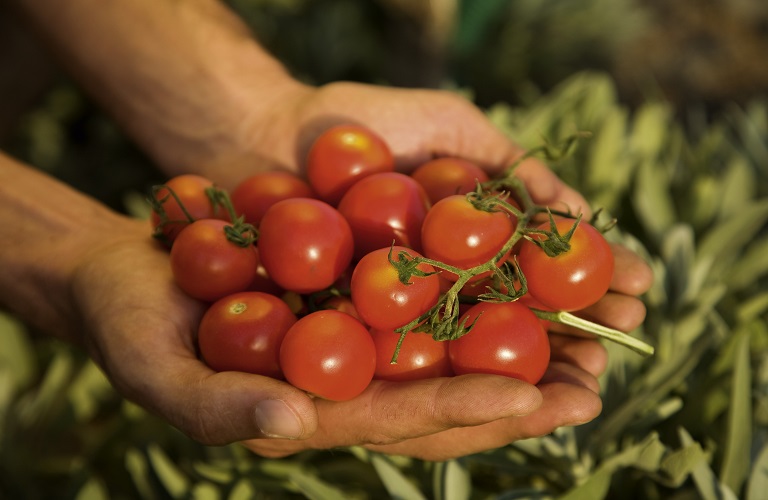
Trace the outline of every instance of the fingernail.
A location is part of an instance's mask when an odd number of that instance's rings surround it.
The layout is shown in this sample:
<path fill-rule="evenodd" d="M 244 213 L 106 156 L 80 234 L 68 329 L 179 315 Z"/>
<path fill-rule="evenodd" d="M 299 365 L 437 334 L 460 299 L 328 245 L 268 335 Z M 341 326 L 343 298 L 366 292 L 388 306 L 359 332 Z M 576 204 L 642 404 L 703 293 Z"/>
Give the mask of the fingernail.
<path fill-rule="evenodd" d="M 264 400 L 257 404 L 255 410 L 255 420 L 260 430 L 265 436 L 270 438 L 297 439 L 303 434 L 303 425 L 297 416 L 290 407 L 281 400 Z"/>

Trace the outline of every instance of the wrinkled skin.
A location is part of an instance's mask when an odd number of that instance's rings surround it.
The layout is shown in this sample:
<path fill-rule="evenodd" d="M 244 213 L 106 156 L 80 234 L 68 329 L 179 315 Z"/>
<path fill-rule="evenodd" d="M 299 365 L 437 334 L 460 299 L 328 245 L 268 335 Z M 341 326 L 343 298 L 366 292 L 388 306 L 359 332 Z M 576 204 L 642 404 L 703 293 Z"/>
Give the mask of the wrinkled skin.
<path fill-rule="evenodd" d="M 183 295 L 172 281 L 167 252 L 150 239 L 148 224 L 119 216 L 51 179 L 40 178 L 24 169 L 1 167 L 0 176 L 0 239 L 11 243 L 0 248 L 0 265 L 14 271 L 0 281 L 1 303 L 41 329 L 83 344 L 120 392 L 202 443 L 217 445 L 241 441 L 256 453 L 277 458 L 307 449 L 355 445 L 432 460 L 462 456 L 593 420 L 602 409 L 597 378 L 606 367 L 606 351 L 595 339 L 552 334 L 552 364 L 537 386 L 498 376 L 471 375 L 403 383 L 375 381 L 361 396 L 341 404 L 312 398 L 283 382 L 245 373 L 214 373 L 196 357 L 194 336 L 204 305 Z M 348 121 L 366 124 L 383 137 L 393 151 L 398 169 L 406 172 L 425 160 L 444 154 L 466 158 L 495 173 L 523 154 L 467 100 L 443 91 L 397 89 L 341 82 L 316 88 L 297 83 L 265 55 L 235 16 L 216 1 L 119 0 L 93 13 L 88 1 L 76 0 L 55 5 L 39 0 L 14 0 L 46 35 L 74 75 L 167 175 L 191 172 L 206 176 L 227 189 L 258 169 L 281 167 L 298 173 L 310 142 L 328 125 Z M 642 323 L 646 311 L 637 297 L 651 287 L 651 270 L 638 256 L 620 247 L 614 247 L 617 270 L 608 296 L 579 315 L 628 332 Z M 585 200 L 537 160 L 526 160 L 517 171 L 538 203 L 590 213 Z M 18 193 L 38 192 L 34 206 Z M 99 21 L 82 25 L 86 15 L 99 15 Z"/>

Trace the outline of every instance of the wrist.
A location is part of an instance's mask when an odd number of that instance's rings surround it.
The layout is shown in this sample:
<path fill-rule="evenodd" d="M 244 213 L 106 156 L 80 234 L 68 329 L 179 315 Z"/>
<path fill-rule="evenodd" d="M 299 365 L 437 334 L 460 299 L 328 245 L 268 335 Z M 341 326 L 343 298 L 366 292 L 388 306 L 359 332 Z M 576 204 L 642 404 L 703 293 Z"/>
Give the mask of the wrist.
<path fill-rule="evenodd" d="M 10 311 L 37 330 L 68 341 L 79 342 L 82 330 L 81 323 L 71 293 L 71 282 L 76 269 L 94 250 L 112 240 L 127 239 L 139 234 L 142 224 L 113 212 L 97 202 L 73 190 L 44 174 L 0 154 L 0 239 L 4 242 L 0 249 L 0 307 Z"/>

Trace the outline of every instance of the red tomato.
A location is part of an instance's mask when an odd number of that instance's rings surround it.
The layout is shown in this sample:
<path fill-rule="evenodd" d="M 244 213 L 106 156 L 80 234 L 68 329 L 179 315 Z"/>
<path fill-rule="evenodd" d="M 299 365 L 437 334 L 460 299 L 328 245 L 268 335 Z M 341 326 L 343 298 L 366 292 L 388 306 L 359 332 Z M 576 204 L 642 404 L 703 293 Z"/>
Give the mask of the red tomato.
<path fill-rule="evenodd" d="M 369 253 L 359 261 L 353 272 L 351 280 L 351 297 L 359 315 L 366 324 L 381 330 L 392 330 L 404 326 L 424 313 L 434 306 L 439 298 L 440 288 L 438 275 L 434 274 L 424 277 L 413 276 L 408 284 L 404 284 L 400 281 L 397 270 L 390 262 L 388 256 L 391 248 L 383 248 Z M 422 257 L 419 253 L 409 249 L 395 246 L 392 250 L 392 257 L 396 262 L 399 251 L 406 251 L 413 257 Z M 420 263 L 417 268 L 427 274 L 435 271 L 430 264 Z"/>
<path fill-rule="evenodd" d="M 198 343 L 202 357 L 208 366 L 217 371 L 238 371 L 262 375 L 274 378 L 283 378 L 279 363 L 279 351 L 284 335 L 297 319 L 285 302 L 273 295 L 259 292 L 242 292 L 227 296 L 213 303 L 207 310 L 201 320 L 198 332 Z"/>
<path fill-rule="evenodd" d="M 162 237 L 166 243 L 171 244 L 182 229 L 190 224 L 190 216 L 194 220 L 216 218 L 227 220 L 228 216 L 225 210 L 221 209 L 214 210 L 210 199 L 206 193 L 206 189 L 213 187 L 213 182 L 202 176 L 190 174 L 183 174 L 170 179 L 153 193 L 154 198 L 161 206 L 165 214 L 165 218 L 161 220 L 160 212 L 154 208 L 150 216 L 150 222 L 156 234 Z M 179 204 L 180 200 L 183 209 Z M 171 194 L 171 190 L 175 196 Z"/>
<path fill-rule="evenodd" d="M 297 175 L 287 171 L 274 170 L 257 173 L 245 179 L 237 185 L 231 194 L 231 201 L 236 213 L 244 216 L 246 222 L 258 226 L 264 214 L 269 207 L 278 201 L 290 198 L 314 198 L 315 194 L 307 182 Z"/>
<path fill-rule="evenodd" d="M 433 204 L 446 197 L 457 194 L 464 194 L 474 191 L 478 182 L 482 183 L 489 180 L 488 174 L 474 163 L 460 158 L 446 157 L 432 160 L 420 165 L 410 174 L 425 190 Z"/>
<path fill-rule="evenodd" d="M 350 297 L 343 295 L 332 295 L 318 304 L 319 309 L 331 309 L 340 311 L 350 315 L 359 321 L 363 322 L 358 313 Z"/>
<path fill-rule="evenodd" d="M 535 315 L 524 305 L 516 301 L 499 303 L 481 302 L 474 306 L 460 318 L 460 322 L 466 321 L 467 326 L 476 321 L 470 332 L 455 340 L 449 341 L 449 356 L 453 370 L 458 375 L 473 373 L 485 373 L 502 375 L 519 379 L 535 385 L 542 377 L 549 363 L 550 353 L 550 344 L 545 330 Z"/>
<path fill-rule="evenodd" d="M 254 245 L 243 247 L 227 239 L 225 228 L 230 223 L 216 219 L 202 219 L 194 222 L 180 232 L 170 252 L 170 262 L 173 275 L 178 286 L 191 297 L 206 301 L 214 301 L 233 293 L 247 290 L 253 281 L 257 271 L 258 259 Z"/>
<path fill-rule="evenodd" d="M 381 137 L 368 128 L 353 124 L 342 124 L 328 129 L 315 140 L 307 154 L 306 173 L 310 184 L 320 198 L 332 205 L 336 206 L 348 188 L 358 180 L 370 174 L 394 170 L 394 159 L 388 146 Z"/>
<path fill-rule="evenodd" d="M 334 310 L 321 310 L 310 314 L 298 320 L 286 333 L 280 351 L 280 362 L 286 380 L 294 386 L 322 398 L 335 401 L 342 401 L 351 399 L 362 393 L 372 380 L 376 362 L 376 352 L 372 337 L 364 325 L 348 314 Z"/>
<path fill-rule="evenodd" d="M 391 330 L 384 330 L 372 329 L 371 333 L 376 349 L 376 367 L 374 378 L 382 380 L 397 381 L 415 380 L 449 376 L 453 374 L 448 356 L 448 342 L 434 340 L 430 334 L 418 332 L 407 332 L 399 351 L 396 364 L 390 363 L 401 335 Z"/>
<path fill-rule="evenodd" d="M 570 240 L 570 249 L 563 253 L 554 257 L 549 257 L 545 251 L 530 241 L 526 241 L 522 244 L 518 258 L 519 265 L 527 281 L 529 293 L 540 302 L 553 310 L 573 311 L 582 309 L 597 302 L 609 289 L 614 269 L 614 261 L 610 246 L 600 232 L 588 223 L 580 222 Z M 572 228 L 575 221 L 570 219 L 560 219 L 556 223 L 559 234 L 564 235 Z M 539 229 L 549 230 L 550 222 L 539 225 Z M 539 235 L 533 235 L 538 239 L 546 239 Z"/>
<path fill-rule="evenodd" d="M 278 202 L 269 208 L 262 219 L 259 229 L 258 249 L 261 261 L 271 279 L 284 289 L 303 294 L 310 293 L 327 288 L 337 280 L 351 263 L 354 245 L 351 229 L 345 218 L 334 208 L 319 200 L 307 198 L 292 198 Z"/>
<path fill-rule="evenodd" d="M 355 258 L 359 259 L 368 253 L 379 248 L 389 247 L 393 244 L 421 251 L 421 225 L 430 207 L 430 203 L 424 190 L 415 180 L 404 174 L 393 172 L 371 174 L 351 186 L 339 203 L 338 209 L 350 224 L 355 239 Z"/>
<path fill-rule="evenodd" d="M 516 220 L 506 211 L 489 212 L 477 209 L 464 195 L 452 195 L 437 202 L 428 212 L 422 225 L 422 244 L 424 256 L 461 269 L 469 269 L 487 262 L 496 256 L 512 236 L 516 228 Z M 450 280 L 456 280 L 457 275 L 443 270 L 443 275 Z M 474 277 L 473 280 L 481 279 L 489 274 L 483 273 Z M 498 261 L 499 266 L 506 260 L 506 256 Z"/>
<path fill-rule="evenodd" d="M 251 291 L 257 291 L 279 296 L 285 291 L 270 278 L 261 261 L 257 247 L 255 247 L 257 258 L 257 268 L 252 283 L 247 289 Z"/>

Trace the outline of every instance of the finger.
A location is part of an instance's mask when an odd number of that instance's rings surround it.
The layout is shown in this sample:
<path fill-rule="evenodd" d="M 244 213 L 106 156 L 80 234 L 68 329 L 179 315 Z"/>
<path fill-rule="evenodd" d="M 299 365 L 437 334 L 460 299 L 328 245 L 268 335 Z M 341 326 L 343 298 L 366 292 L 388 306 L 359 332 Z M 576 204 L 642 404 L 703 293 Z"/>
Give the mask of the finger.
<path fill-rule="evenodd" d="M 574 313 L 577 316 L 608 327 L 625 332 L 629 332 L 639 327 L 644 321 L 646 314 L 646 308 L 642 301 L 635 297 L 609 292 L 594 305 Z M 577 328 L 561 324 L 553 321 L 549 329 L 554 332 L 591 338 L 594 336 Z"/>
<path fill-rule="evenodd" d="M 122 394 L 163 418 L 193 439 L 208 445 L 220 445 L 252 438 L 271 437 L 302 439 L 312 434 L 317 427 L 317 416 L 313 401 L 303 392 L 286 383 L 266 377 L 238 372 L 215 372 L 202 363 L 184 344 L 174 341 L 168 329 L 137 323 L 133 329 L 113 330 L 114 346 L 121 345 L 119 355 L 130 364 L 114 359 L 115 349 L 107 345 L 105 358 L 110 378 Z M 132 342 L 121 341 L 120 337 L 130 337 Z"/>
<path fill-rule="evenodd" d="M 582 213 L 586 221 L 593 215 L 589 205 L 583 196 L 574 189 L 564 183 L 546 164 L 535 158 L 527 158 L 520 163 L 516 170 L 516 176 L 524 182 L 533 201 L 540 205 L 548 206 L 553 209 L 568 210 L 575 214 Z"/>
<path fill-rule="evenodd" d="M 605 348 L 601 343 L 594 339 L 588 338 L 582 338 L 550 332 L 549 335 L 551 350 L 551 362 L 564 362 L 575 366 L 596 377 L 601 375 L 604 371 L 607 365 L 607 352 Z"/>
<path fill-rule="evenodd" d="M 624 246 L 616 243 L 611 243 L 611 247 L 615 263 L 615 272 L 610 286 L 612 291 L 628 295 L 638 296 L 648 291 L 653 282 L 653 273 L 651 267 L 639 256 Z"/>
<path fill-rule="evenodd" d="M 594 419 L 600 414 L 602 403 L 600 397 L 593 389 L 598 386 L 596 380 L 590 375 L 571 365 L 554 363 L 550 368 L 546 380 L 539 385 L 543 398 L 543 403 L 535 412 L 524 416 L 506 418 L 477 426 L 450 429 L 440 433 L 384 446 L 368 446 L 368 448 L 385 453 L 403 454 L 431 461 L 445 460 L 494 449 L 519 440 L 546 435 L 563 426 L 581 425 Z"/>
<path fill-rule="evenodd" d="M 542 404 L 541 393 L 536 387 L 516 379 L 493 375 L 465 375 L 461 376 L 399 383 L 394 382 L 374 381 L 361 396 L 347 402 L 315 401 L 321 418 L 318 430 L 311 438 L 300 442 L 284 442 L 252 440 L 246 443 L 249 448 L 263 455 L 280 456 L 298 451 L 303 447 L 322 449 L 338 446 L 365 445 L 388 445 L 421 436 L 433 435 L 455 427 L 475 426 L 501 419 L 528 414 L 536 410 Z"/>

